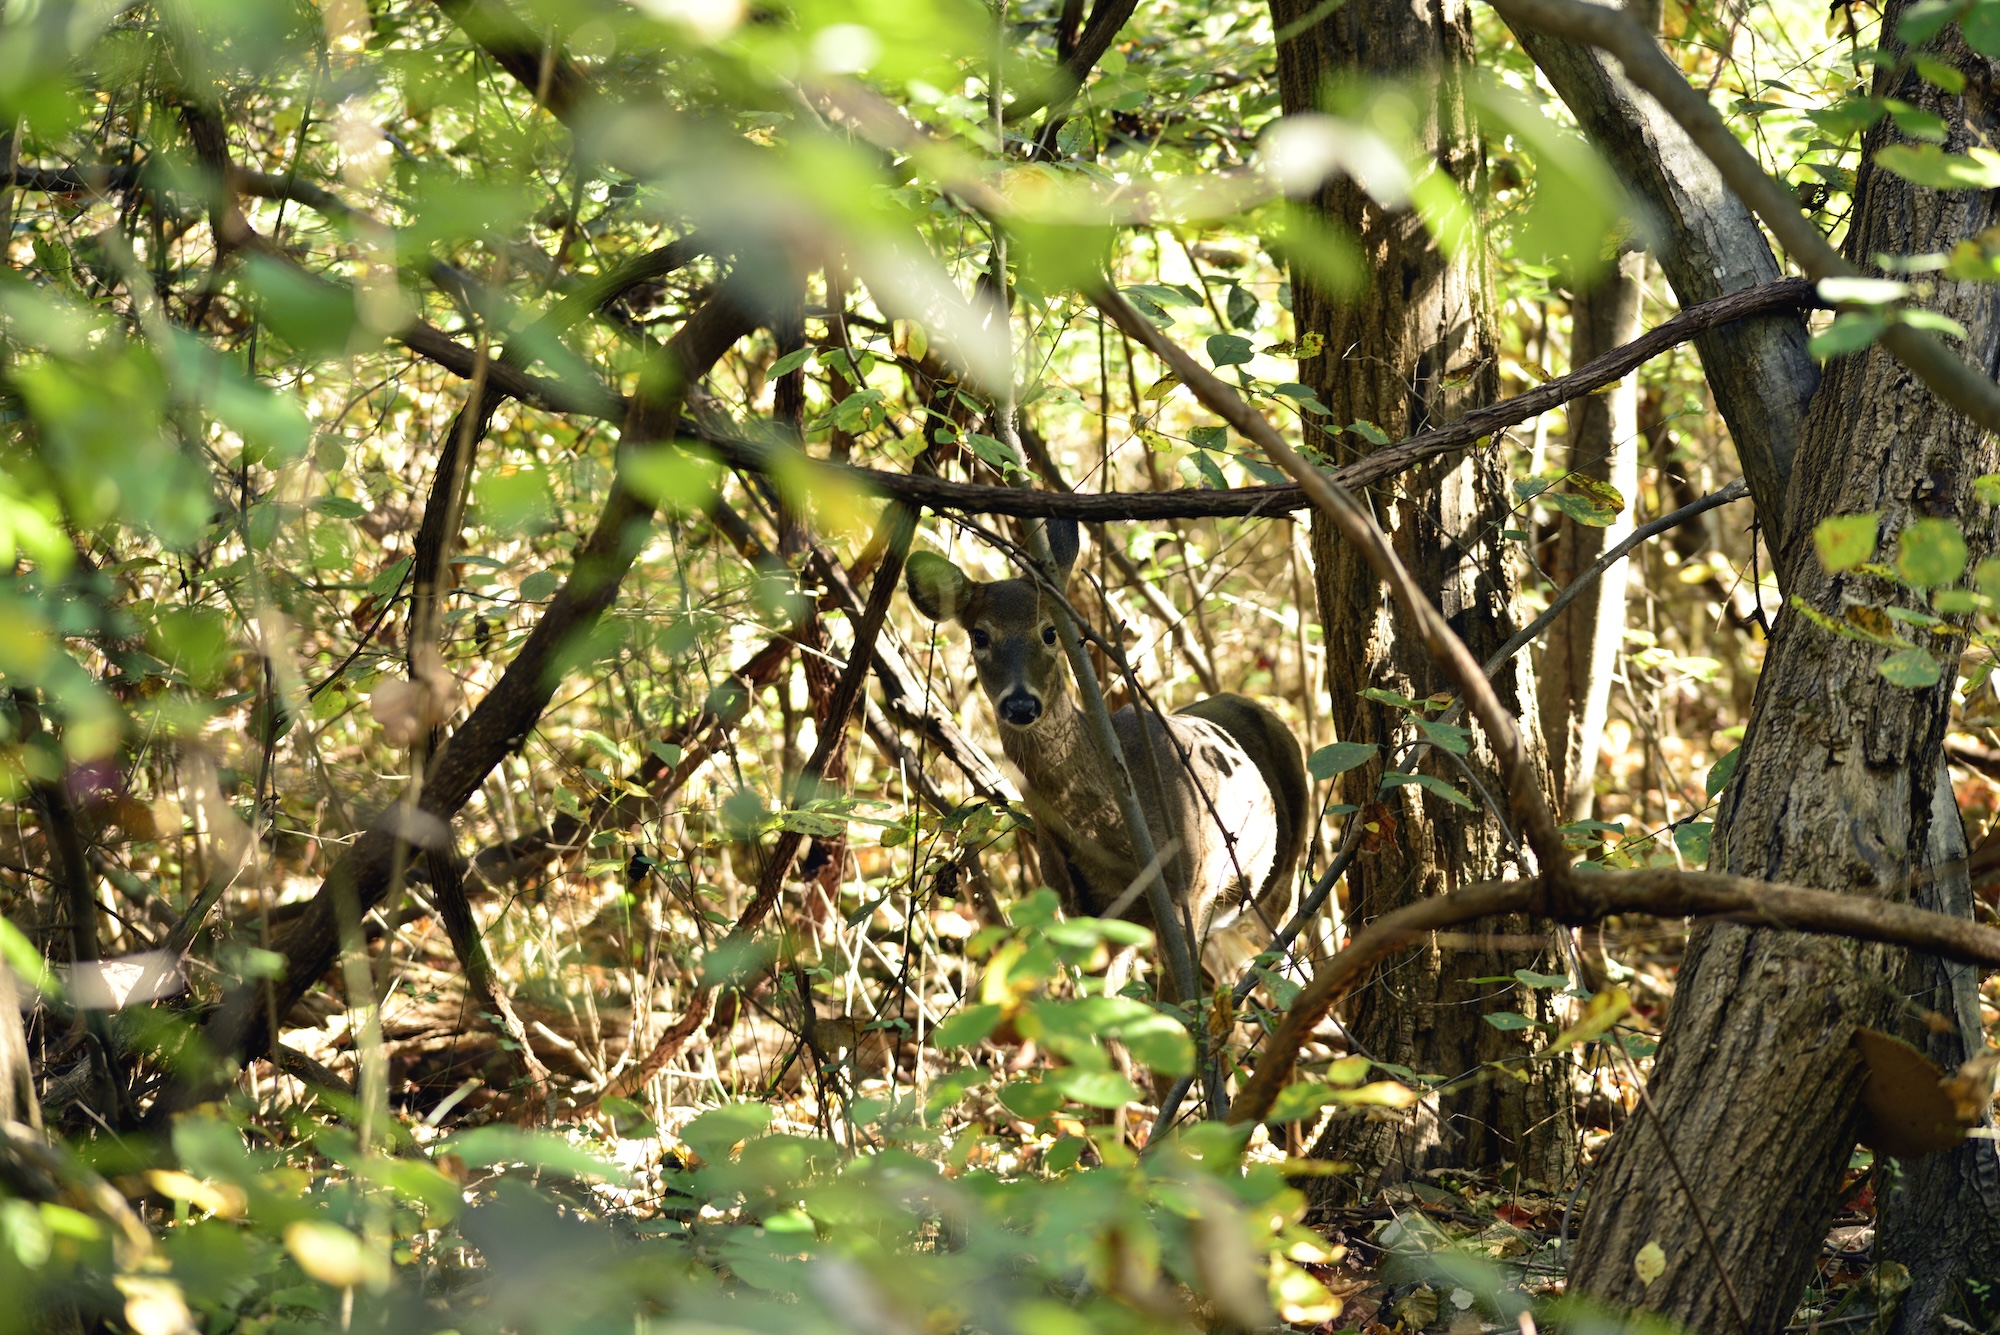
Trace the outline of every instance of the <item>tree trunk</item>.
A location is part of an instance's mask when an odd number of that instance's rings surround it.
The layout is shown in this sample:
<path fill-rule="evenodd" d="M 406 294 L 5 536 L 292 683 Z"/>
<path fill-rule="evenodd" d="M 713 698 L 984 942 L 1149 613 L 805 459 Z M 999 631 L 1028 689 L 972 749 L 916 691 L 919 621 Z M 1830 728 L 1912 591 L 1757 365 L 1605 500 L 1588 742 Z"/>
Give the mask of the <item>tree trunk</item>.
<path fill-rule="evenodd" d="M 1723 183 L 1718 172 L 1655 101 L 1632 87 L 1600 52 L 1544 33 L 1521 29 L 1517 37 L 1640 207 L 1640 232 L 1683 308 L 1784 277 L 1755 216 Z M 1807 405 L 1819 378 L 1802 316 L 1789 313 L 1730 323 L 1704 333 L 1695 342 L 1718 410 L 1726 422 L 1773 551 L 1781 545 L 1774 530 L 1782 520 Z M 1657 30 L 1658 13 L 1634 14 Z"/>
<path fill-rule="evenodd" d="M 1433 944 L 1397 960 L 1358 993 L 1343 1019 L 1357 1052 L 1451 1082 L 1405 1123 L 1347 1119 L 1332 1122 L 1312 1153 L 1358 1165 L 1349 1179 L 1314 1179 L 1328 1194 L 1369 1195 L 1381 1181 L 1447 1165 L 1497 1170 L 1511 1163 L 1526 1177 L 1559 1182 L 1572 1167 L 1572 1128 L 1565 1089 L 1543 1063 L 1524 1081 L 1494 1077 L 1485 1064 L 1521 1058 L 1521 1036 L 1483 1023 L 1487 1011 L 1538 1006 L 1522 988 L 1470 981 L 1552 964 L 1546 952 L 1496 949 L 1444 950 Z M 1385 770 L 1414 733 L 1407 713 L 1362 698 L 1371 686 L 1419 699 L 1448 686 L 1360 556 L 1316 521 L 1312 541 L 1318 602 L 1328 653 L 1331 718 L 1338 739 L 1379 746 L 1375 760 L 1344 775 L 1341 800 L 1357 804 L 1378 830 L 1348 876 L 1350 922 L 1362 923 L 1423 896 L 1524 869 L 1525 854 L 1492 804 L 1504 792 L 1483 745 L 1463 758 L 1478 786 L 1455 759 L 1431 748 L 1413 767 L 1472 797 L 1469 813 L 1415 785 L 1379 791 Z M 1370 277 L 1366 290 L 1343 304 L 1295 270 L 1292 289 L 1298 333 L 1323 337 L 1323 352 L 1301 360 L 1300 377 L 1331 410 L 1330 426 L 1369 420 L 1393 439 L 1455 418 L 1496 396 L 1498 380 L 1484 248 L 1475 244 L 1447 258 L 1412 211 L 1382 209 L 1346 178 L 1324 185 L 1315 202 L 1329 220 L 1358 234 Z M 1274 25 L 1297 30 L 1279 49 L 1280 89 L 1286 114 L 1317 110 L 1322 87 L 1335 76 L 1395 79 L 1422 91 L 1428 154 L 1470 194 L 1479 187 L 1479 142 L 1463 93 L 1473 55 L 1469 8 L 1460 0 L 1422 7 L 1382 0 L 1354 0 L 1330 12 L 1315 0 L 1272 0 Z M 1479 659 L 1491 654 L 1514 629 L 1519 560 L 1498 538 L 1509 522 L 1506 467 L 1498 452 L 1472 452 L 1438 461 L 1369 492 L 1368 500 L 1402 557 Z M 1531 673 L 1522 655 L 1495 682 L 1538 746 Z M 1366 447 L 1353 434 L 1313 442 L 1345 458 Z M 1495 932 L 1525 933 L 1528 924 L 1510 920 Z"/>
<path fill-rule="evenodd" d="M 1960 977 L 1892 948 L 1725 925 L 1699 931 L 1684 965 L 1647 1105 L 1621 1129 L 1598 1171 L 1571 1283 L 1599 1300 L 1653 1309 L 1701 1331 L 1736 1328 L 1731 1287 L 1752 1332 L 1781 1330 L 1812 1270 L 1857 1133 L 1860 1062 L 1850 1041 L 1858 1024 L 1922 1041 L 1922 1010 L 1969 1019 Z M 1779 617 L 1755 699 L 1742 761 L 1717 814 L 1712 865 L 1739 874 L 1888 897 L 1964 847 L 1942 760 L 1958 646 L 1953 636 L 1905 632 L 1946 663 L 1940 683 L 1919 691 L 1889 685 L 1876 671 L 1891 650 L 1829 632 L 1787 606 Z M 1873 350 L 1832 363 L 1806 417 L 1780 556 L 1794 599 L 1839 623 L 1850 606 L 1928 606 L 1923 595 L 1860 572 L 1828 574 L 1813 556 L 1810 532 L 1826 516 L 1880 513 L 1879 561 L 1893 561 L 1898 534 L 1918 518 L 1960 522 L 1975 557 L 1992 548 L 1993 508 L 1973 500 L 1972 480 L 2000 464 L 1993 440 L 1942 404 L 1884 352 Z M 1991 1207 L 1994 1143 L 1984 1142 L 1907 1166 L 1883 1203 L 1882 1240 L 1919 1279 L 1902 1316 L 1903 1329 L 1930 1330 L 1964 1279 L 2000 1274 Z M 1939 251 L 1996 223 L 2000 196 L 1923 190 L 1873 168 L 1873 155 L 1897 134 L 1885 120 L 1868 137 L 1846 251 L 1864 267 L 1873 255 Z M 1962 102 L 1884 64 L 1874 94 L 1901 98 L 1947 118 L 1953 151 L 1987 140 L 1993 128 L 1991 67 L 1958 43 L 1952 29 L 1936 52 L 1968 76 Z M 2000 363 L 2000 314 L 1993 289 L 1943 281 L 1933 304 L 1968 328 L 1965 355 L 1990 375 Z M 1943 867 L 1918 902 L 1963 902 L 1962 872 Z M 1637 1278 L 1633 1259 L 1649 1241 L 1665 1251 L 1666 1272 L 1649 1285 Z M 1892 33 L 1903 6 L 1891 5 L 1882 23 Z M 1963 1048 L 1964 1032 L 1934 1049 Z"/>
<path fill-rule="evenodd" d="M 1548 745 L 1553 784 L 1569 820 L 1588 819 L 1593 808 L 1595 770 L 1625 624 L 1625 600 L 1629 562 L 1622 561 L 1600 575 L 1596 586 L 1550 627 L 1538 670 L 1542 730 Z M 1638 379 L 1635 371 L 1606 393 L 1591 395 L 1570 405 L 1567 467 L 1573 474 L 1614 486 L 1628 504 L 1610 525 L 1600 528 L 1563 520 L 1547 572 L 1563 588 L 1633 531 L 1638 469 Z M 1579 365 L 1638 336 L 1645 255 L 1629 253 L 1573 302 L 1572 365 Z"/>
<path fill-rule="evenodd" d="M 15 978 L 10 965 L 0 959 L 0 1122 L 20 1122 L 39 1130 L 42 1123 L 40 1108 L 35 1090 L 29 1050 L 17 998 Z"/>

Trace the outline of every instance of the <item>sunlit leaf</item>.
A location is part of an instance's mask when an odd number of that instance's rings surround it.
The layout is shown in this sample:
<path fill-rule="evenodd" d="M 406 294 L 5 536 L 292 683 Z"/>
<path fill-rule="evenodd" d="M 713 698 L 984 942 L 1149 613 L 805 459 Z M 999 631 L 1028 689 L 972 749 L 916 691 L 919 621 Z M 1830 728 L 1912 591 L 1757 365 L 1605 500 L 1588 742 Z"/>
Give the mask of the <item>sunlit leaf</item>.
<path fill-rule="evenodd" d="M 1912 689 L 1925 689 L 1937 684 L 1942 676 L 1942 666 L 1934 656 L 1920 647 L 1911 647 L 1891 655 L 1880 664 L 1878 670 L 1883 679 L 1897 686 Z"/>
<path fill-rule="evenodd" d="M 1879 516 L 1869 513 L 1828 518 L 1816 525 L 1813 534 L 1816 549 L 1823 568 L 1835 572 L 1853 569 L 1873 557 L 1879 526 Z"/>
<path fill-rule="evenodd" d="M 1964 572 L 1968 557 L 1967 545 L 1962 531 L 1953 520 L 1924 518 L 1913 521 L 1898 534 L 1896 561 L 1897 572 L 1914 585 L 1925 588 L 1954 583 Z"/>

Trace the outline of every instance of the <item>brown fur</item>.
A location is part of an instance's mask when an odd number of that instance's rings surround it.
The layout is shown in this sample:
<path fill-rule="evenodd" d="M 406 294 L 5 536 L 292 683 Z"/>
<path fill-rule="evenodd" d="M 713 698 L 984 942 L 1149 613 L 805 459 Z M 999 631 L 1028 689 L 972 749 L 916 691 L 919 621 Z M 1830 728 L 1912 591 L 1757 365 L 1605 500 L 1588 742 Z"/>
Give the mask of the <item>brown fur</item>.
<path fill-rule="evenodd" d="M 1143 895 L 1127 894 L 1140 871 L 1109 774 L 1070 690 L 1061 646 L 1052 642 L 1052 616 L 1031 580 L 975 581 L 940 557 L 921 554 L 911 559 L 907 583 L 914 602 L 932 619 L 956 621 L 972 635 L 981 683 L 999 721 L 1003 752 L 1023 773 L 1026 802 L 1039 827 L 1045 874 L 1068 879 L 1057 887 L 1072 912 L 1101 915 L 1115 908 L 1138 922 L 1152 918 Z M 1112 717 L 1156 849 L 1178 840 L 1180 852 L 1162 868 L 1177 901 L 1185 900 L 1199 940 L 1253 902 L 1266 911 L 1287 893 L 1307 829 L 1309 790 L 1298 743 L 1276 714 L 1243 696 L 1220 693 L 1167 717 L 1128 706 Z M 1072 526 L 1067 540 L 1052 522 L 1050 536 L 1065 574 L 1076 553 Z"/>

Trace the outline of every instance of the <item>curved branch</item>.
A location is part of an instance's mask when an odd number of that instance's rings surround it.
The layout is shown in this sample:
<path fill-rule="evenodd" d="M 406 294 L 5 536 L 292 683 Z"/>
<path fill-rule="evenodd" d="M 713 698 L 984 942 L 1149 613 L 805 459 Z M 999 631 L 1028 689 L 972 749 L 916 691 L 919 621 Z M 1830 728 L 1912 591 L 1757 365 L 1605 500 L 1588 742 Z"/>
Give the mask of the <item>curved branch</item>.
<path fill-rule="evenodd" d="M 1231 1121 L 1241 1123 L 1264 1119 L 1290 1076 L 1300 1047 L 1327 1012 L 1386 957 L 1437 930 L 1493 916 L 1530 911 L 1570 925 L 1591 924 L 1613 914 L 1635 912 L 1664 918 L 1725 916 L 1764 927 L 1892 944 L 1966 963 L 2000 966 L 2000 928 L 1898 903 L 1723 874 L 1654 869 L 1625 871 L 1603 869 L 1588 875 L 1569 875 L 1558 889 L 1548 876 L 1473 886 L 1420 901 L 1382 916 L 1358 932 L 1348 945 L 1321 965 L 1269 1038 L 1248 1082 L 1233 1106 Z"/>

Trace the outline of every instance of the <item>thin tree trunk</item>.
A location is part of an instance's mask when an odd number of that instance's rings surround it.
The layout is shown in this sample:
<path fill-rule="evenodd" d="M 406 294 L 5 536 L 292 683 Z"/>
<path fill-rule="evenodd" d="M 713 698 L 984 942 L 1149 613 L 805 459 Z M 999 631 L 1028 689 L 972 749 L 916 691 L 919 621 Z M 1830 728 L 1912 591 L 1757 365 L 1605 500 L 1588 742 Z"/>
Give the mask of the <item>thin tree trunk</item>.
<path fill-rule="evenodd" d="M 1683 308 L 1784 276 L 1754 215 L 1723 183 L 1718 172 L 1657 103 L 1631 86 L 1602 53 L 1555 36 L 1523 29 L 1515 34 L 1641 208 L 1640 232 Z M 1790 312 L 1741 321 L 1705 333 L 1695 342 L 1717 406 L 1728 426 L 1760 516 L 1776 549 L 1807 402 L 1819 380 L 1802 317 Z M 1658 28 L 1657 14 L 1638 16 Z"/>
<path fill-rule="evenodd" d="M 1327 1196 L 1370 1193 L 1379 1182 L 1447 1164 L 1496 1170 L 1511 1162 L 1524 1177 L 1560 1181 L 1572 1167 L 1572 1129 L 1564 1086 L 1537 1073 L 1526 1081 L 1490 1078 L 1485 1064 L 1521 1056 L 1520 1039 L 1483 1022 L 1486 1011 L 1537 1004 L 1518 988 L 1470 981 L 1552 964 L 1546 952 L 1485 949 L 1447 952 L 1429 946 L 1388 966 L 1356 996 L 1343 1020 L 1356 1048 L 1374 1059 L 1452 1078 L 1450 1086 L 1406 1123 L 1345 1119 L 1331 1123 L 1312 1153 L 1359 1166 L 1348 1179 L 1315 1179 Z M 1292 294 L 1299 332 L 1323 337 L 1323 353 L 1300 361 L 1300 377 L 1330 409 L 1335 428 L 1364 418 L 1393 438 L 1448 421 L 1497 395 L 1497 371 L 1484 248 L 1470 244 L 1454 259 L 1441 252 L 1413 212 L 1383 210 L 1345 178 L 1327 183 L 1314 202 L 1329 219 L 1358 233 L 1370 279 L 1365 291 L 1342 304 L 1295 271 Z M 1414 785 L 1379 791 L 1389 761 L 1412 734 L 1409 715 L 1362 697 L 1371 686 L 1419 699 L 1447 686 L 1402 615 L 1391 606 L 1362 558 L 1316 521 L 1312 536 L 1316 589 L 1328 652 L 1331 719 L 1339 740 L 1378 745 L 1376 760 L 1344 776 L 1343 793 L 1379 831 L 1348 877 L 1350 918 L 1357 926 L 1423 896 L 1523 870 L 1525 853 L 1453 759 L 1431 749 L 1415 767 L 1468 794 L 1478 806 L 1469 813 Z M 1408 80 L 1430 90 L 1424 116 L 1428 153 L 1471 194 L 1479 187 L 1479 142 L 1462 92 L 1473 62 L 1469 6 L 1457 0 L 1421 8 L 1388 0 L 1355 0 L 1330 12 L 1315 0 L 1272 0 L 1274 24 L 1297 32 L 1278 49 L 1282 103 L 1288 115 L 1317 109 L 1326 81 L 1340 75 Z M 1402 557 L 1478 658 L 1492 653 L 1514 629 L 1519 559 L 1501 544 L 1508 502 L 1505 462 L 1491 451 L 1443 458 L 1367 495 Z M 1524 655 L 1495 684 L 1540 746 L 1528 703 L 1536 697 Z M 1465 761 L 1487 794 L 1505 802 L 1489 753 L 1477 746 Z M 1346 457 L 1360 442 L 1346 434 L 1319 444 Z M 1525 921 L 1509 921 L 1496 932 L 1525 933 Z"/>
<path fill-rule="evenodd" d="M 1963 976 L 1900 950 L 1723 925 L 1698 932 L 1683 968 L 1647 1106 L 1619 1132 L 1598 1172 L 1571 1282 L 1597 1299 L 1654 1309 L 1698 1330 L 1737 1329 L 1736 1299 L 1752 1332 L 1781 1330 L 1813 1269 L 1859 1126 L 1860 1062 L 1850 1041 L 1857 1024 L 1887 1029 L 1948 1057 L 1975 1040 Z M 1958 640 L 1910 632 L 1946 665 L 1940 683 L 1918 691 L 1890 685 L 1876 671 L 1891 650 L 1827 631 L 1788 606 L 1780 613 L 1755 699 L 1741 764 L 1717 814 L 1712 865 L 1735 873 L 1885 896 L 1965 848 L 1942 762 Z M 1975 559 L 1993 547 L 1993 508 L 1973 499 L 1972 480 L 2000 465 L 1995 441 L 1935 398 L 1888 355 L 1874 349 L 1830 364 L 1807 416 L 1779 558 L 1795 600 L 1838 623 L 1851 604 L 1925 607 L 1922 595 L 1863 573 L 1828 574 L 1812 554 L 1811 528 L 1828 515 L 1880 514 L 1879 560 L 1893 560 L 1898 534 L 1919 518 L 1948 518 L 1962 525 Z M 1967 1281 L 1997 1274 L 1994 1142 L 1977 1141 L 1953 1154 L 1904 1165 L 1883 1200 L 1882 1247 L 1913 1273 L 1898 1328 L 1933 1331 L 1940 1311 L 1968 1317 L 1985 1330 L 1993 1315 L 1966 1308 Z M 1935 193 L 1874 169 L 1873 154 L 1897 135 L 1886 119 L 1868 137 L 1847 246 L 1850 258 L 1941 250 L 2000 221 L 2000 199 L 1988 192 Z M 1992 68 L 1947 31 L 1935 50 L 1968 77 L 1962 101 L 1884 63 L 1874 91 L 1937 112 L 1951 124 L 1951 151 L 1988 140 L 1995 127 Z M 1966 356 L 1990 375 L 2000 363 L 2000 297 L 1993 289 L 1941 280 L 1934 305 L 1967 328 Z M 1963 875 L 1946 866 L 1918 898 L 1939 908 L 1964 905 Z M 1661 1246 L 1667 1269 L 1649 1285 L 1638 1279 L 1633 1260 L 1648 1242 Z M 1926 1009 L 1959 1021 L 1956 1034 L 1927 1039 L 1920 1017 Z M 1903 6 L 1888 7 L 1883 31 L 1893 32 Z"/>
<path fill-rule="evenodd" d="M 1547 741 L 1554 788 L 1570 821 L 1591 815 L 1596 764 L 1625 624 L 1625 600 L 1629 563 L 1621 562 L 1600 576 L 1596 586 L 1550 628 L 1538 669 L 1542 730 Z M 1608 392 L 1582 398 L 1570 406 L 1567 467 L 1576 476 L 1609 484 L 1627 501 L 1626 508 L 1605 528 L 1563 520 L 1547 572 L 1563 588 L 1633 530 L 1638 468 L 1638 379 L 1635 371 Z M 1638 336 L 1645 255 L 1629 253 L 1573 302 L 1572 363 L 1578 365 Z"/>

